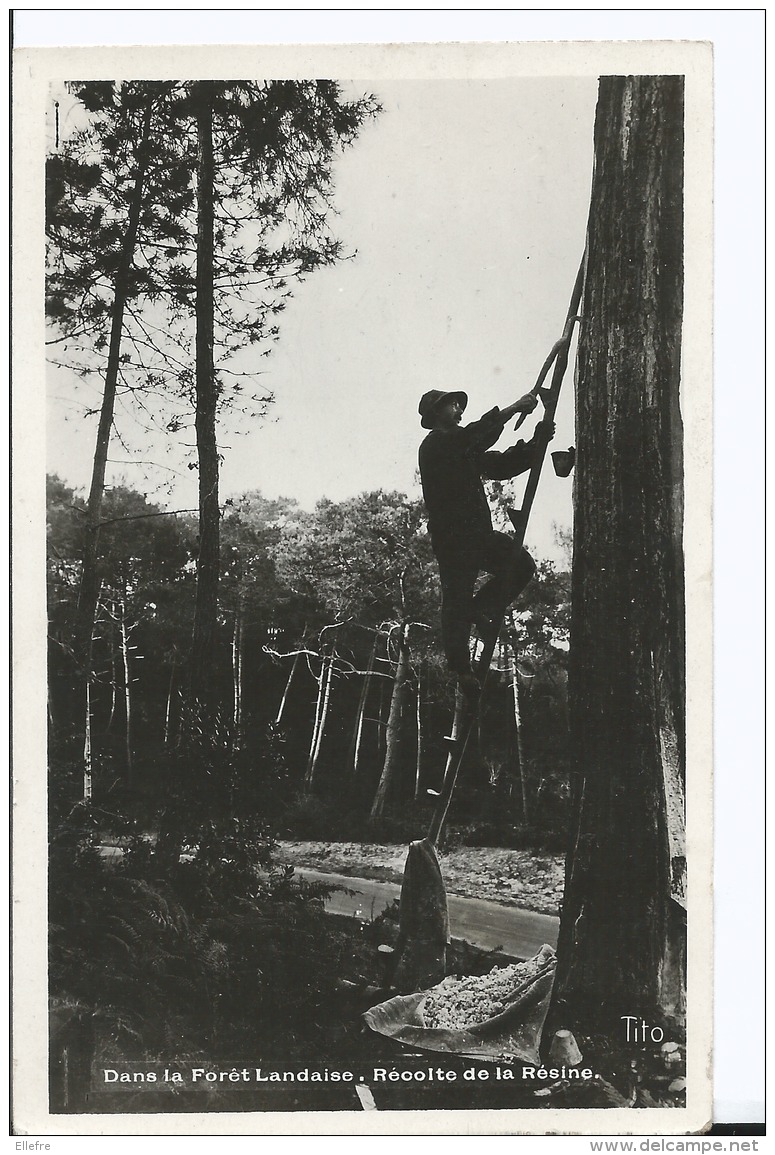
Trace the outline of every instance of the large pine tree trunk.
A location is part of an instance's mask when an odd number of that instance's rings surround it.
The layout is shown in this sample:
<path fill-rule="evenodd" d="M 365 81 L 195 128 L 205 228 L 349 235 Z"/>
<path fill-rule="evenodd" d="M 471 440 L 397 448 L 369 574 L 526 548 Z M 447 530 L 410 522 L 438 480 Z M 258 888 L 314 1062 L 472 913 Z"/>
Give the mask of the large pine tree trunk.
<path fill-rule="evenodd" d="M 386 750 L 382 772 L 373 803 L 370 816 L 375 819 L 381 816 L 399 766 L 400 736 L 403 709 L 410 669 L 410 656 L 408 640 L 408 626 L 403 624 L 399 632 L 399 648 L 386 733 Z"/>
<path fill-rule="evenodd" d="M 194 87 L 196 95 L 198 147 L 197 189 L 196 344 L 196 407 L 195 422 L 199 477 L 199 537 L 197 563 L 197 587 L 190 670 L 191 697 L 206 711 L 212 704 L 213 686 L 213 657 L 217 621 L 219 578 L 219 469 L 216 430 L 217 389 L 213 359 L 214 299 L 213 295 L 214 199 L 213 108 L 213 82 L 198 82 Z"/>
<path fill-rule="evenodd" d="M 577 450 L 569 701 L 572 743 L 572 826 L 560 931 L 553 1022 L 583 1029 L 622 1032 L 621 1015 L 641 1015 L 651 1022 L 683 1020 L 685 960 L 685 851 L 683 840 L 684 710 L 684 624 L 682 534 L 682 428 L 679 399 L 682 294 L 683 82 L 681 77 L 606 77 L 601 79 L 595 131 L 595 160 L 577 384 Z"/>

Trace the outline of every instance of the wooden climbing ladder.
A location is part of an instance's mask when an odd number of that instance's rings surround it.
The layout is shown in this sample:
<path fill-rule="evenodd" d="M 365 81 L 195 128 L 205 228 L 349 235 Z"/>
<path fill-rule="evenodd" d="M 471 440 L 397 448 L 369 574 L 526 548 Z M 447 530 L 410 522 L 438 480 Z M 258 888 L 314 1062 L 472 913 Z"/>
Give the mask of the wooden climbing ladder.
<path fill-rule="evenodd" d="M 480 686 L 479 696 L 467 695 L 457 688 L 452 732 L 445 740 L 449 745 L 443 783 L 429 828 L 428 837 L 435 846 L 440 845 L 459 772 L 473 731 L 479 715 L 478 704 L 482 700 L 501 624 L 507 608 L 505 604 L 492 630 L 481 637 L 481 650 L 474 666 L 474 672 Z M 543 366 L 531 393 L 540 399 L 544 409 L 543 420 L 553 422 L 561 388 L 567 367 L 574 324 L 578 319 L 586 263 L 584 258 L 578 271 L 562 336 L 552 349 Z M 549 439 L 545 438 L 542 443 L 530 470 L 521 508 L 508 510 L 518 546 L 523 545 L 528 522 L 545 458 Z M 517 430 L 527 415 L 522 413 L 516 423 Z M 553 366 L 550 386 L 543 384 Z"/>

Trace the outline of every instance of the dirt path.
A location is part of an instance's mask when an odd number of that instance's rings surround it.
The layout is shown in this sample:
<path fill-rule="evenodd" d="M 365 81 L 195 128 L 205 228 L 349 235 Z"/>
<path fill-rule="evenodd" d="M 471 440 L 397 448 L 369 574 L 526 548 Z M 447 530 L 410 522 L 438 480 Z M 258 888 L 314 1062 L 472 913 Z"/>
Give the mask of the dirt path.
<path fill-rule="evenodd" d="M 460 847 L 438 855 L 448 893 L 503 903 L 546 914 L 557 915 L 563 891 L 564 865 L 562 856 L 496 848 Z M 406 845 L 281 841 L 276 856 L 279 861 L 312 867 L 319 870 L 401 883 L 407 850 Z"/>

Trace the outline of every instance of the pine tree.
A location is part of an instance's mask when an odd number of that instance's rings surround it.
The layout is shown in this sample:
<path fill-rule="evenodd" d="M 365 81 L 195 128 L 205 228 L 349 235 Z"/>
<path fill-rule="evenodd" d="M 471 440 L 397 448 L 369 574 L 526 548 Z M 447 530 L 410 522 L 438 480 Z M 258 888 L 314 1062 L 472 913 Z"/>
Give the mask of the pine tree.
<path fill-rule="evenodd" d="M 79 134 L 64 152 L 49 159 L 47 189 L 48 242 L 47 311 L 64 335 L 57 340 L 73 353 L 88 343 L 98 355 L 107 348 L 107 357 L 100 374 L 104 380 L 90 489 L 86 508 L 80 585 L 74 633 L 74 654 L 83 685 L 90 676 L 92 643 L 98 596 L 98 541 L 107 462 L 121 372 L 126 311 L 145 294 L 153 293 L 153 280 L 139 268 L 136 254 L 148 187 L 151 158 L 155 153 L 158 166 L 159 125 L 153 119 L 168 86 L 155 84 L 137 85 L 81 84 L 73 87 L 95 117 L 89 130 Z M 76 367 L 82 376 L 88 376 L 93 366 L 87 358 Z M 153 214 L 144 213 L 143 233 L 155 228 Z"/>
<path fill-rule="evenodd" d="M 89 123 L 49 165 L 49 317 L 61 332 L 53 341 L 55 362 L 87 378 L 95 375 L 105 383 L 88 516 L 89 544 L 84 556 L 78 647 L 82 675 L 87 677 L 94 602 L 93 561 L 109 441 L 117 394 L 131 400 L 149 435 L 154 427 L 168 440 L 195 425 L 200 489 L 200 527 L 197 604 L 190 668 L 193 697 L 205 694 L 217 624 L 219 567 L 218 418 L 231 406 L 242 412 L 259 412 L 271 398 L 256 386 L 256 353 L 244 369 L 238 354 L 262 343 L 264 356 L 279 337 L 277 319 L 291 294 L 290 285 L 344 255 L 328 224 L 333 213 L 333 162 L 340 148 L 352 143 L 365 119 L 378 111 L 373 97 L 345 101 L 337 84 L 325 81 L 80 84 L 72 86 L 92 116 Z"/>

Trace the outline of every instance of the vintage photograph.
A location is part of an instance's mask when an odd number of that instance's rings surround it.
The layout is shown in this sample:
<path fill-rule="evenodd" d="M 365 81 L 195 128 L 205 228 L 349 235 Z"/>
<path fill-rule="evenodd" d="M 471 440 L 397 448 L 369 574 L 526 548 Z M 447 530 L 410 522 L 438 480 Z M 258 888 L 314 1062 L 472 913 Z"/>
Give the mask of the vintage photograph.
<path fill-rule="evenodd" d="M 419 62 L 385 49 L 385 65 L 328 49 L 308 72 L 244 52 L 215 79 L 172 61 L 131 73 L 131 59 L 46 61 L 36 81 L 37 175 L 45 217 L 45 277 L 41 276 L 39 363 L 45 431 L 45 776 L 34 799 L 45 835 L 47 1066 L 44 1112 L 63 1129 L 153 1129 L 153 1115 L 269 1131 L 329 1115 L 321 1129 L 413 1131 L 408 1113 L 433 1112 L 435 1130 L 460 1130 L 460 1113 L 480 1111 L 482 1132 L 690 1132 L 709 1124 L 710 797 L 709 682 L 700 668 L 710 645 L 710 475 L 707 292 L 711 71 L 707 44 L 611 51 L 480 54 L 469 70 L 452 50 L 426 46 Z"/>

